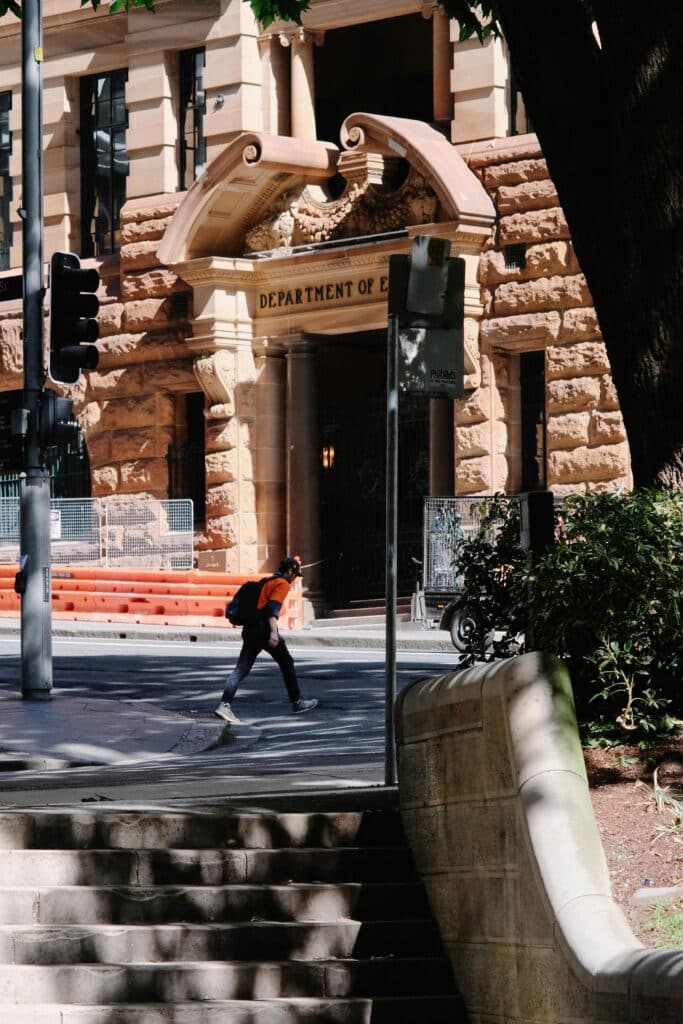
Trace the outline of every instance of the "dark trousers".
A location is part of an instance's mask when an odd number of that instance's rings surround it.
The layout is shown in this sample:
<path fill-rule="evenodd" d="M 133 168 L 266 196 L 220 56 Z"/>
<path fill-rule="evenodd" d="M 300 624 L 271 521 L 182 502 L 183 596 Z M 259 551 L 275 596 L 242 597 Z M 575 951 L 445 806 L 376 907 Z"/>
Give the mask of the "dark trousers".
<path fill-rule="evenodd" d="M 284 640 L 280 638 L 276 647 L 268 647 L 269 628 L 245 627 L 242 632 L 242 647 L 236 665 L 226 680 L 222 698 L 222 702 L 232 702 L 239 685 L 251 670 L 259 653 L 264 650 L 273 658 L 280 668 L 290 702 L 297 701 L 301 696 L 293 661 Z"/>

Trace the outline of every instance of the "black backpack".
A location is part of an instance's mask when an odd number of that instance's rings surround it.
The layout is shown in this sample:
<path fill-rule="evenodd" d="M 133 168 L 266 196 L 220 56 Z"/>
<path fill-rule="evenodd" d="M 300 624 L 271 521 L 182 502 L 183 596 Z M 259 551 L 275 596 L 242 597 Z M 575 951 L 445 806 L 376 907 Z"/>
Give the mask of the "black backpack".
<path fill-rule="evenodd" d="M 248 581 L 243 584 L 228 603 L 225 610 L 225 616 L 232 625 L 239 626 L 254 624 L 258 618 L 258 602 L 264 583 L 272 577 L 265 577 L 257 581 Z"/>

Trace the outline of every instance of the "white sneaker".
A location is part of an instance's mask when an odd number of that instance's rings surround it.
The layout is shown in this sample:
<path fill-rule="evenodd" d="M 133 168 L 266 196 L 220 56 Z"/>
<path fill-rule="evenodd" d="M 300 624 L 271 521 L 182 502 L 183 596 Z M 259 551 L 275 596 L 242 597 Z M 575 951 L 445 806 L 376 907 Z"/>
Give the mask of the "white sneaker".
<path fill-rule="evenodd" d="M 301 714 L 312 710 L 318 706 L 318 699 L 312 699 L 308 700 L 300 699 L 292 703 L 292 709 L 294 714 Z"/>
<path fill-rule="evenodd" d="M 221 702 L 214 712 L 216 716 L 231 724 L 240 724 L 240 720 L 236 715 L 232 709 L 230 703 L 226 702 Z"/>

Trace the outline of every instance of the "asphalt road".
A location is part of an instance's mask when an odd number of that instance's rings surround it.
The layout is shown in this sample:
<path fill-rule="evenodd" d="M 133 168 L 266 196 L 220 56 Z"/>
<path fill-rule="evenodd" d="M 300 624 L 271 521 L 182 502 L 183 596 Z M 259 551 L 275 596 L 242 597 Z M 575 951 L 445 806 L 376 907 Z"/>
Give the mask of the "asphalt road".
<path fill-rule="evenodd" d="M 352 784 L 381 782 L 384 770 L 385 669 L 383 651 L 346 648 L 296 648 L 293 652 L 303 696 L 319 698 L 319 707 L 308 715 L 292 716 L 277 665 L 262 653 L 232 703 L 243 724 L 234 729 L 227 729 L 213 750 L 188 756 L 166 757 L 139 767 L 121 765 L 103 769 L 81 768 L 51 774 L 44 782 L 53 788 L 60 778 L 68 788 L 106 783 L 128 788 L 154 784 L 160 796 L 191 794 L 193 785 L 208 793 L 221 791 L 221 779 L 238 776 L 287 778 L 297 773 L 322 779 L 345 777 Z M 221 694 L 223 681 L 238 653 L 239 644 L 174 641 L 55 638 L 53 648 L 53 684 L 56 696 L 61 691 L 75 696 L 124 701 L 139 707 L 143 703 L 178 713 L 199 722 L 218 722 L 212 714 Z M 397 688 L 402 688 L 414 679 L 443 673 L 457 666 L 455 653 L 401 652 L 397 660 Z M 0 637 L 0 677 L 3 687 L 20 686 L 19 637 Z"/>

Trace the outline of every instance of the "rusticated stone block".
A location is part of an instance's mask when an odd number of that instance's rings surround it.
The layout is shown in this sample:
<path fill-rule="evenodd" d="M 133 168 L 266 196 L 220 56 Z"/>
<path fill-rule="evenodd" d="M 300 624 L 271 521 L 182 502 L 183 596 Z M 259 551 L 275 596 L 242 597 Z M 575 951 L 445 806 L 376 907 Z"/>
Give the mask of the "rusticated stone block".
<path fill-rule="evenodd" d="M 170 222 L 170 217 L 145 220 L 138 222 L 129 222 L 123 224 L 121 232 L 121 240 L 122 246 L 126 246 L 130 244 L 136 244 L 145 241 L 153 241 L 158 242 L 163 236 Z"/>
<path fill-rule="evenodd" d="M 114 399 L 104 404 L 102 420 L 102 425 L 110 429 L 126 429 L 142 427 L 168 426 L 174 424 L 175 414 L 174 403 L 172 397 L 165 394 L 150 394 L 137 397 Z"/>
<path fill-rule="evenodd" d="M 206 446 L 207 452 L 229 450 L 238 446 L 240 441 L 240 425 L 237 418 L 233 417 L 228 420 L 220 422 L 208 422 L 206 430 Z"/>
<path fill-rule="evenodd" d="M 564 214 L 560 207 L 550 209 L 512 214 L 500 219 L 498 239 L 500 246 L 519 242 L 531 243 L 554 239 L 569 239 L 570 235 Z"/>
<path fill-rule="evenodd" d="M 510 185 L 501 185 L 498 189 L 496 202 L 500 214 L 505 215 L 523 211 L 549 208 L 559 206 L 559 201 L 554 184 L 551 179 L 547 178 Z"/>
<path fill-rule="evenodd" d="M 604 343 L 598 341 L 578 343 L 570 346 L 556 346 L 547 348 L 546 369 L 547 380 L 557 379 L 587 375 L 599 376 L 610 371 L 609 361 Z"/>
<path fill-rule="evenodd" d="M 238 525 L 238 517 L 234 514 L 227 514 L 227 515 L 207 517 L 206 529 L 209 546 L 212 548 L 217 548 L 230 547 L 237 543 L 239 534 Z"/>
<path fill-rule="evenodd" d="M 563 314 L 559 340 L 563 342 L 575 342 L 595 339 L 601 335 L 596 312 L 593 306 L 586 306 L 580 308 L 566 309 Z"/>
<path fill-rule="evenodd" d="M 206 455 L 205 463 L 206 469 L 206 481 L 208 485 L 220 484 L 235 481 L 238 474 L 238 451 L 234 450 L 221 451 L 213 452 Z"/>
<path fill-rule="evenodd" d="M 602 480 L 608 480 L 618 477 L 627 477 L 629 470 L 628 447 L 624 444 L 617 445 L 605 445 L 593 448 L 580 447 L 572 450 L 550 452 L 548 456 L 548 472 L 550 482 L 574 482 Z"/>
<path fill-rule="evenodd" d="M 122 245 L 120 250 L 121 268 L 124 273 L 147 270 L 161 266 L 157 254 L 158 245 L 157 241 L 144 240 Z"/>
<path fill-rule="evenodd" d="M 124 227 L 131 224 L 170 218 L 182 201 L 186 193 L 182 192 L 176 192 L 128 200 L 121 210 L 121 222 Z"/>
<path fill-rule="evenodd" d="M 199 390 L 198 382 L 193 370 L 192 360 L 176 361 L 145 363 L 143 369 L 144 390 L 156 390 L 172 392 L 191 392 Z"/>
<path fill-rule="evenodd" d="M 485 286 L 492 287 L 501 282 L 579 273 L 579 267 L 569 243 L 565 241 L 555 241 L 529 246 L 526 251 L 526 264 L 524 268 L 506 267 L 505 256 L 502 251 L 493 250 L 486 253 L 480 258 L 478 280 Z"/>
<path fill-rule="evenodd" d="M 497 317 L 518 314 L 530 311 L 554 309 L 589 304 L 592 300 L 583 274 L 567 276 L 555 276 L 532 281 L 503 283 L 496 290 L 494 302 L 494 312 Z"/>
<path fill-rule="evenodd" d="M 480 455 L 490 454 L 491 448 L 491 429 L 488 422 L 478 424 L 468 425 L 459 425 L 455 433 L 456 453 L 459 458 L 467 458 Z"/>
<path fill-rule="evenodd" d="M 558 501 L 560 501 L 574 494 L 582 494 L 586 493 L 586 487 L 585 483 L 566 483 L 553 482 L 550 488 Z"/>
<path fill-rule="evenodd" d="M 484 170 L 483 182 L 488 191 L 504 185 L 513 185 L 550 178 L 546 162 L 543 158 L 519 160 L 514 162 L 507 162 L 487 167 Z"/>
<path fill-rule="evenodd" d="M 605 374 L 599 381 L 600 388 L 599 407 L 601 411 L 614 411 L 620 408 L 617 392 L 611 376 Z"/>
<path fill-rule="evenodd" d="M 556 340 L 560 332 L 561 317 L 558 311 L 550 311 L 539 313 L 528 313 L 505 317 L 485 320 L 481 322 L 481 338 L 492 344 L 501 345 L 513 345 L 517 343 L 526 344 L 530 341 L 537 341 L 543 344 L 549 344 Z"/>
<path fill-rule="evenodd" d="M 111 433 L 108 431 L 103 431 L 91 437 L 86 435 L 86 445 L 91 467 L 101 467 L 111 460 Z"/>
<path fill-rule="evenodd" d="M 0 352 L 3 380 L 3 384 L 8 384 L 7 378 L 13 378 L 23 374 L 23 355 L 22 324 L 20 320 L 8 320 L 0 320 Z"/>
<path fill-rule="evenodd" d="M 593 377 L 584 377 L 565 380 L 554 380 L 549 382 L 547 386 L 547 405 L 548 411 L 561 413 L 597 407 L 601 396 L 601 381 Z"/>
<path fill-rule="evenodd" d="M 98 468 L 91 469 L 91 485 L 93 497 L 100 497 L 116 493 L 118 488 L 118 474 L 117 469 L 113 466 L 106 466 Z"/>
<path fill-rule="evenodd" d="M 168 484 L 168 469 L 165 459 L 140 459 L 124 462 L 119 465 L 120 479 L 120 490 L 125 493 L 136 493 L 143 490 L 150 491 L 165 491 Z"/>
<path fill-rule="evenodd" d="M 474 494 L 488 491 L 491 485 L 490 474 L 490 459 L 481 457 L 465 459 L 456 463 L 456 494 Z"/>
<path fill-rule="evenodd" d="M 591 415 L 588 411 L 577 413 L 569 413 L 562 415 L 549 416 L 547 426 L 547 443 L 549 449 L 564 449 L 587 445 L 589 440 L 589 426 Z"/>
<path fill-rule="evenodd" d="M 597 411 L 592 414 L 589 425 L 588 438 L 589 442 L 593 444 L 618 443 L 627 439 L 622 415 L 620 411 L 605 412 Z"/>
<path fill-rule="evenodd" d="M 91 371 L 88 376 L 89 394 L 90 398 L 105 399 L 113 395 L 119 397 L 125 395 L 135 395 L 140 393 L 142 389 L 142 373 L 140 367 L 123 367 L 103 372 L 99 370 Z"/>
<path fill-rule="evenodd" d="M 579 267 L 573 252 L 573 248 L 567 241 L 554 241 L 527 247 L 525 277 L 546 277 L 578 273 Z"/>
<path fill-rule="evenodd" d="M 130 334 L 122 334 L 110 337 L 99 343 L 101 353 L 99 366 L 102 370 L 117 366 L 124 362 L 126 366 L 132 363 L 155 362 L 167 362 L 187 359 L 187 346 L 185 342 L 185 330 L 171 328 L 160 331 Z"/>
<path fill-rule="evenodd" d="M 162 449 L 158 430 L 152 427 L 142 429 L 118 430 L 112 435 L 112 450 L 118 460 L 159 458 L 165 455 L 165 449 Z"/>
<path fill-rule="evenodd" d="M 128 273 L 122 279 L 122 297 L 127 301 L 142 300 L 170 296 L 173 292 L 187 291 L 187 285 L 172 271 L 165 269 L 160 268 L 140 273 L 132 274 Z"/>
<path fill-rule="evenodd" d="M 609 480 L 592 481 L 586 482 L 586 493 L 590 494 L 603 493 L 613 493 L 620 489 L 630 489 L 632 486 L 632 480 L 630 475 L 619 476 Z"/>
<path fill-rule="evenodd" d="M 480 423 L 488 419 L 490 414 L 498 418 L 503 414 L 503 404 L 496 388 L 492 392 L 490 388 L 478 388 L 464 400 L 456 400 L 455 409 L 456 424 L 460 425 Z"/>
<path fill-rule="evenodd" d="M 125 307 L 122 326 L 125 332 L 131 334 L 156 330 L 167 327 L 171 321 L 170 303 L 167 298 L 154 297 L 134 300 L 127 302 Z"/>
<path fill-rule="evenodd" d="M 97 318 L 98 322 L 100 338 L 104 338 L 121 333 L 121 328 L 124 309 L 124 305 L 119 302 L 113 302 L 101 305 Z"/>
<path fill-rule="evenodd" d="M 227 482 L 222 484 L 207 487 L 206 502 L 207 517 L 224 516 L 231 513 L 235 513 L 238 509 L 240 504 L 239 488 L 237 482 Z"/>
<path fill-rule="evenodd" d="M 102 428 L 102 419 L 103 411 L 101 405 L 97 402 L 90 402 L 78 412 L 78 420 L 82 430 L 87 437 L 91 438 L 96 432 Z"/>

